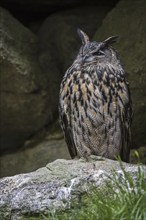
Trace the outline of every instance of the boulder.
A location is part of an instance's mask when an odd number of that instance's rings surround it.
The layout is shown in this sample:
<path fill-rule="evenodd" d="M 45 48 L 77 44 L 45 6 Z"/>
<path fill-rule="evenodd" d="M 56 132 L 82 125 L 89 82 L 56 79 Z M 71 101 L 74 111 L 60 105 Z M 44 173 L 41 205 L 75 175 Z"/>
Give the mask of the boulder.
<path fill-rule="evenodd" d="M 51 49 L 52 53 L 53 58 L 54 56 L 54 60 L 58 65 L 60 72 L 61 76 L 63 76 L 65 72 L 73 62 L 76 56 L 81 45 L 81 42 L 77 34 L 77 28 L 83 29 L 85 31 L 92 37 L 97 29 L 101 24 L 103 19 L 107 13 L 111 8 L 111 6 L 81 6 L 83 7 L 78 7 L 74 9 L 67 10 L 57 13 L 51 15 L 47 17 L 47 18 L 43 23 L 41 29 L 40 27 L 39 36 L 40 41 L 44 43 L 44 47 L 41 52 L 47 55 Z"/>
<path fill-rule="evenodd" d="M 96 32 L 94 36 L 94 40 L 101 41 L 112 35 L 117 35 L 120 37 L 118 43 L 113 46 L 119 51 L 119 52 L 126 74 L 128 80 L 130 85 L 133 104 L 134 113 L 133 117 L 132 136 L 133 142 L 132 147 L 136 148 L 142 146 L 142 145 L 146 146 L 146 140 L 145 136 L 146 132 L 146 75 L 146 53 L 145 46 L 146 42 L 145 33 L 145 0 L 138 1 L 134 1 L 130 0 L 129 1 L 121 0 L 112 11 L 110 11 L 103 21 L 102 25 Z"/>
<path fill-rule="evenodd" d="M 44 136 L 43 132 L 41 133 L 43 134 L 37 134 L 36 136 L 36 140 L 33 136 L 33 139 L 27 140 L 24 144 L 19 150 L 12 153 L 8 153 L 0 156 L 0 177 L 9 176 L 15 175 L 21 173 L 31 172 L 39 168 L 44 166 L 48 163 L 53 161 L 59 158 L 62 159 L 70 159 L 69 153 L 65 142 L 63 138 L 63 137 L 62 133 L 45 134 Z"/>
<path fill-rule="evenodd" d="M 13 17 L 9 12 L 2 8 L 0 8 L 1 21 L 0 26 L 0 36 L 1 40 L 0 49 L 0 75 L 1 73 L 0 82 L 1 86 L 0 111 L 0 118 L 1 126 L 0 131 L 1 147 L 1 151 L 11 150 L 19 147 L 23 144 L 26 139 L 34 134 L 41 129 L 45 124 L 50 123 L 53 119 L 53 115 L 56 110 L 57 103 L 53 105 L 54 101 L 50 87 L 50 85 L 53 85 L 52 79 L 55 74 L 51 68 L 47 70 L 47 74 L 50 75 L 50 81 L 46 81 L 49 77 L 45 75 L 38 60 L 38 40 L 36 36 L 32 33 L 24 26 Z M 53 95 L 56 93 L 53 91 Z"/>
<path fill-rule="evenodd" d="M 107 175 L 110 176 L 113 169 L 114 169 L 121 180 L 122 175 L 124 178 L 123 168 L 132 176 L 133 180 L 136 180 L 136 174 L 139 169 L 143 169 L 144 174 L 146 174 L 146 166 L 141 166 L 123 163 L 121 167 L 118 161 L 114 161 L 107 159 L 96 157 L 89 162 L 85 161 L 81 159 L 79 160 L 69 160 L 59 159 L 51 163 L 47 164 L 47 166 L 39 169 L 34 172 L 29 173 L 25 174 L 20 174 L 15 176 L 7 177 L 0 179 L 0 219 L 9 219 L 13 220 L 24 219 L 24 217 L 35 216 L 41 213 L 46 214 L 50 211 L 53 213 L 59 210 L 65 209 L 69 208 L 70 201 L 77 199 L 79 201 L 80 196 L 85 193 L 89 191 L 91 187 L 96 187 L 98 188 L 103 187 L 107 180 Z M 108 179 L 108 185 L 110 180 Z"/>

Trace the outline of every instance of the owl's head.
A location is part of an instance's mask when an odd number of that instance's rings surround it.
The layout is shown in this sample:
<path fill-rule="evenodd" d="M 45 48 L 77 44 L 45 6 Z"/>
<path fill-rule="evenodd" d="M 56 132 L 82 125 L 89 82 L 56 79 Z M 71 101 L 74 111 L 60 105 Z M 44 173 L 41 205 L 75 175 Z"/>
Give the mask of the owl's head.
<path fill-rule="evenodd" d="M 79 53 L 77 57 L 79 59 L 82 61 L 82 64 L 93 64 L 99 63 L 97 64 L 104 63 L 116 63 L 116 59 L 118 61 L 117 53 L 109 46 L 114 43 L 115 43 L 118 37 L 119 36 L 112 36 L 108 38 L 102 42 L 94 42 L 96 41 L 91 42 L 90 43 L 89 38 L 86 33 L 85 34 L 82 30 L 78 29 L 77 31 L 80 38 L 82 42 L 82 45 L 79 51 Z"/>

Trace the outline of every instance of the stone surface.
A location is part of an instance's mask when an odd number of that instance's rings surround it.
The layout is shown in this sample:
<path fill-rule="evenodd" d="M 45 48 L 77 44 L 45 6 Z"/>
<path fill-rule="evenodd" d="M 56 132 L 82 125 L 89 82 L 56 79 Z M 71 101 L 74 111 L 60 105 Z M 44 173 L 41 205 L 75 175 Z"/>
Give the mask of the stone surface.
<path fill-rule="evenodd" d="M 58 91 L 52 91 L 54 88 L 54 84 L 53 77 L 55 73 L 51 68 L 52 63 L 45 73 L 43 70 L 41 65 L 38 60 L 38 41 L 37 37 L 13 17 L 12 17 L 10 13 L 2 8 L 0 8 L 0 16 L 1 20 L 0 27 L 0 36 L 1 40 L 0 45 L 0 85 L 1 89 L 0 106 L 1 104 L 0 115 L 1 127 L 0 132 L 1 146 L 1 150 L 6 150 L 16 148 L 22 145 L 25 140 L 39 130 L 46 124 L 51 122 L 53 118 L 53 114 L 57 111 L 57 100 L 54 105 L 54 97 L 57 92 L 58 96 Z"/>
<path fill-rule="evenodd" d="M 25 174 L 22 174 L 10 177 L 7 177 L 0 179 L 0 219 L 9 219 L 14 220 L 23 219 L 23 216 L 33 215 L 41 213 L 47 213 L 48 210 L 55 211 L 68 208 L 70 200 L 78 198 L 82 194 L 90 190 L 91 186 L 102 187 L 107 179 L 107 174 L 110 175 L 111 170 L 115 169 L 117 173 L 121 176 L 122 172 L 119 164 L 117 161 L 113 161 L 106 159 L 101 160 L 101 158 L 95 157 L 93 161 L 88 162 L 83 161 L 82 159 L 78 160 L 69 160 L 59 159 L 49 164 L 45 167 L 41 168 L 34 172 Z M 129 164 L 123 163 L 123 166 L 128 173 L 129 171 L 132 177 L 135 178 L 135 174 L 138 170 L 138 166 Z M 141 167 L 146 174 L 146 166 Z"/>
<path fill-rule="evenodd" d="M 62 133 L 56 133 L 54 134 L 49 134 L 44 136 L 43 134 L 38 135 L 37 133 L 36 138 L 36 140 L 32 139 L 26 141 L 23 147 L 18 151 L 12 153 L 6 154 L 0 156 L 0 177 L 16 175 L 15 174 L 30 172 L 35 170 L 46 165 L 46 164 L 55 160 L 59 158 L 70 159 L 69 153 L 65 142 L 63 138 L 63 137 Z"/>
<path fill-rule="evenodd" d="M 143 145 L 146 146 L 146 140 L 145 136 L 146 132 L 146 41 L 145 16 L 145 12 L 146 4 L 145 0 L 135 1 L 128 0 L 130 1 L 121 0 L 116 6 L 106 17 L 103 22 L 101 27 L 97 31 L 94 37 L 94 40 L 99 41 L 103 40 L 110 36 L 114 35 L 118 35 L 120 37 L 118 43 L 113 46 L 118 50 L 125 69 L 128 80 L 130 85 L 134 111 L 133 120 L 132 134 L 133 138 L 133 142 L 132 147 L 139 147 Z"/>
<path fill-rule="evenodd" d="M 81 42 L 77 34 L 77 28 L 83 29 L 85 31 L 92 37 L 101 24 L 103 19 L 107 13 L 111 8 L 110 6 L 85 6 L 87 7 L 81 6 L 83 7 L 78 7 L 74 9 L 62 11 L 63 12 L 53 14 L 49 16 L 48 17 L 43 23 L 41 29 L 40 28 L 39 35 L 40 41 L 44 43 L 44 53 L 47 54 L 51 49 L 54 59 L 54 60 L 58 65 L 60 72 L 61 76 L 63 76 L 66 70 L 67 70 L 74 60 L 79 49 L 81 45 Z"/>

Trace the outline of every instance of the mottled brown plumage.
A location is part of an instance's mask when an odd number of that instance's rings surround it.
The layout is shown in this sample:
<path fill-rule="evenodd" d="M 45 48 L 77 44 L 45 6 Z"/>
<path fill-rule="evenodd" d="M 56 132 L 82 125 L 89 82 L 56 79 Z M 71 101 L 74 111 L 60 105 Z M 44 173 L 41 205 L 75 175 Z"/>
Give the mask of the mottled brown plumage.
<path fill-rule="evenodd" d="M 59 103 L 59 111 L 61 126 L 64 132 L 65 138 L 70 154 L 73 159 L 76 156 L 83 157 L 87 157 L 92 154 L 106 157 L 112 159 L 119 155 L 123 161 L 128 161 L 130 149 L 130 131 L 132 111 L 131 108 L 131 102 L 129 88 L 128 84 L 125 78 L 125 74 L 121 64 L 117 53 L 110 45 L 116 41 L 117 37 L 111 37 L 102 42 L 90 42 L 88 36 L 82 31 L 78 29 L 78 33 L 82 41 L 82 45 L 76 58 L 72 65 L 66 72 L 61 83 Z"/>

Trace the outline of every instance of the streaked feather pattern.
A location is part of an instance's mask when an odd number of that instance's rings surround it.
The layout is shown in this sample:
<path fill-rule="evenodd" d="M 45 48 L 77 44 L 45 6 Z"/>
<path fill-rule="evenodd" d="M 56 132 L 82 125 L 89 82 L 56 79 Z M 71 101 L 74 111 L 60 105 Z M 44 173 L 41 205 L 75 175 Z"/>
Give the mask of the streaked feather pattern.
<path fill-rule="evenodd" d="M 88 36 L 82 31 L 78 30 L 83 44 L 76 59 L 70 68 L 66 72 L 61 83 L 59 103 L 59 113 L 61 126 L 64 132 L 65 139 L 72 159 L 76 156 L 83 157 L 87 157 L 92 154 L 96 155 L 100 155 L 114 160 L 116 156 L 120 155 L 123 161 L 129 161 L 130 143 L 130 131 L 132 112 L 130 93 L 128 83 L 125 78 L 125 74 L 116 51 L 109 45 L 115 41 L 116 37 L 111 37 L 104 41 L 99 43 L 95 42 L 90 42 Z"/>

